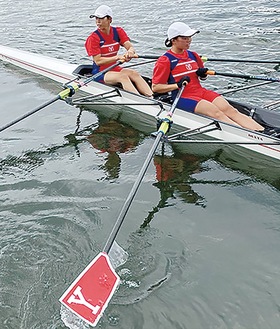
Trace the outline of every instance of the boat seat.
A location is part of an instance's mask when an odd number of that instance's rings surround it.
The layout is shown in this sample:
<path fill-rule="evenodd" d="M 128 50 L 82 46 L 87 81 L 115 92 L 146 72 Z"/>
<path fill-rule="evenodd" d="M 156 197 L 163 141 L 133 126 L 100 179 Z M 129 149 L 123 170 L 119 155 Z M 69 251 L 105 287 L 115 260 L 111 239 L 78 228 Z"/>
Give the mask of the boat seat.
<path fill-rule="evenodd" d="M 85 65 L 79 65 L 73 72 L 73 74 L 81 77 L 87 77 L 92 75 L 92 66 L 91 64 L 87 64 Z"/>

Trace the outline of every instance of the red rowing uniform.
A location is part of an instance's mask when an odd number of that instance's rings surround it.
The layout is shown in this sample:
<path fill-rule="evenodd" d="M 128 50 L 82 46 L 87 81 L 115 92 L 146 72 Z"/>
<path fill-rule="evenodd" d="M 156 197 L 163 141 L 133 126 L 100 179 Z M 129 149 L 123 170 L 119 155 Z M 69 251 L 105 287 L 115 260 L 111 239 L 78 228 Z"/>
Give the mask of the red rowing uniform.
<path fill-rule="evenodd" d="M 85 45 L 86 50 L 89 56 L 95 56 L 100 55 L 103 57 L 111 57 L 116 56 L 121 46 L 123 46 L 125 42 L 130 40 L 125 31 L 120 27 L 114 27 L 110 26 L 110 33 L 108 34 L 103 33 L 100 29 L 95 30 L 87 39 Z M 106 68 L 114 64 L 114 62 L 108 64 L 99 66 L 99 71 L 103 71 Z M 120 71 L 122 68 L 118 66 L 113 69 L 115 71 Z"/>
<path fill-rule="evenodd" d="M 195 106 L 200 100 L 204 99 L 211 102 L 220 95 L 213 91 L 205 89 L 201 86 L 200 81 L 196 73 L 198 68 L 203 68 L 204 66 L 203 62 L 197 53 L 195 52 L 184 50 L 183 54 L 177 54 L 169 50 L 157 60 L 154 69 L 152 83 L 155 84 L 169 84 L 176 83 L 183 77 L 187 75 L 190 77 L 190 81 L 185 88 L 180 101 L 179 100 L 178 106 L 187 111 L 194 112 Z M 174 99 L 178 91 L 179 90 L 172 91 L 172 98 Z M 189 99 L 189 102 L 185 101 Z"/>

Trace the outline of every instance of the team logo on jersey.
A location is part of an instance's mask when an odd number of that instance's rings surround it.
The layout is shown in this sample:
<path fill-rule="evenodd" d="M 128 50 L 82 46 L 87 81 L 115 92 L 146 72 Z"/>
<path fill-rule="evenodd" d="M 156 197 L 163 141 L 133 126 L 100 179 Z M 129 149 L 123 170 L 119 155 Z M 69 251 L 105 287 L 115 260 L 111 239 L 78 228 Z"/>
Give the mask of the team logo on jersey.
<path fill-rule="evenodd" d="M 109 52 L 113 52 L 114 51 L 114 47 L 112 46 L 109 47 Z"/>
<path fill-rule="evenodd" d="M 192 71 L 192 65 L 187 63 L 186 65 L 185 63 L 186 70 L 190 71 L 191 69 Z"/>

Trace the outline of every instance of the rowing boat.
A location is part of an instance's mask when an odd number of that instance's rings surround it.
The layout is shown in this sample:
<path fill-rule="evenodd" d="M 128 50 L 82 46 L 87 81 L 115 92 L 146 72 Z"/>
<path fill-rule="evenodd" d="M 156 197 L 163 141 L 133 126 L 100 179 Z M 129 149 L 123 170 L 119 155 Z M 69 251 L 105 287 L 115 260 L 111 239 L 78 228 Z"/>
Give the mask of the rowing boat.
<path fill-rule="evenodd" d="M 183 143 L 188 145 L 191 144 L 233 144 L 274 159 L 280 160 L 280 114 L 258 107 L 229 100 L 240 112 L 251 116 L 262 125 L 266 127 L 266 131 L 273 131 L 272 135 L 253 131 L 233 125 L 221 122 L 208 117 L 187 112 L 180 109 L 177 109 L 173 116 L 174 125 L 179 133 L 169 136 L 168 141 L 177 144 Z M 165 117 L 169 110 L 171 105 L 166 98 L 152 99 L 125 91 L 115 86 L 111 86 L 92 81 L 81 86 L 80 90 L 88 95 L 82 98 L 70 100 L 72 104 L 85 106 L 96 105 L 116 104 L 122 106 L 128 106 L 134 113 L 133 120 L 140 120 L 144 117 L 159 118 Z M 83 65 L 71 64 L 63 60 L 4 46 L 0 46 L 0 59 L 7 62 L 29 71 L 51 79 L 67 86 L 77 83 L 88 78 L 91 70 L 91 65 Z M 193 138 L 201 134 L 207 139 L 202 140 Z"/>

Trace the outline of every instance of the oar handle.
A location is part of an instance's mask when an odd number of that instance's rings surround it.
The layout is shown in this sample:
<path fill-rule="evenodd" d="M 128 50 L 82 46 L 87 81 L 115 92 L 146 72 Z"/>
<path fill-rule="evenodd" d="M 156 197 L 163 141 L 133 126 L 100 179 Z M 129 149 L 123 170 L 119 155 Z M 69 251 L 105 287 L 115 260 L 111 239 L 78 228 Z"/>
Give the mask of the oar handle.
<path fill-rule="evenodd" d="M 246 78 L 248 79 L 252 77 L 249 75 L 244 75 L 232 73 L 218 72 L 212 70 L 208 70 L 206 73 L 206 74 L 211 75 L 218 75 L 232 77 Z"/>
<path fill-rule="evenodd" d="M 153 55 L 137 55 L 136 59 L 137 58 L 148 59 L 152 59 L 156 60 L 161 56 Z"/>

